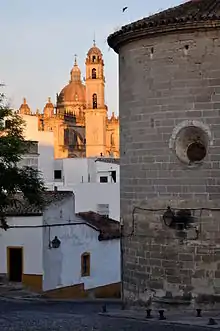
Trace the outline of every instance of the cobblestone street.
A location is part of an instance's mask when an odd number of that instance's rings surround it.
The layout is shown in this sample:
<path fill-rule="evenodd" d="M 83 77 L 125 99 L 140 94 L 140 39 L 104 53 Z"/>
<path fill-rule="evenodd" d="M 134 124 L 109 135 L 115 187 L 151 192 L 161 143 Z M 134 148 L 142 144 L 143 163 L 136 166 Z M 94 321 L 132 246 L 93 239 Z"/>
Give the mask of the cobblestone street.
<path fill-rule="evenodd" d="M 57 303 L 38 302 L 33 301 L 29 302 L 25 301 L 8 301 L 0 300 L 0 319 L 1 331 L 48 331 L 46 330 L 55 331 L 59 330 L 72 331 L 82 331 L 86 330 L 93 331 L 144 331 L 176 331 L 174 330 L 183 331 L 191 329 L 189 326 L 183 327 L 178 326 L 160 325 L 125 319 L 112 318 L 98 315 L 101 309 L 101 304 L 81 303 Z M 192 327 L 192 330 L 201 330 L 203 329 Z"/>

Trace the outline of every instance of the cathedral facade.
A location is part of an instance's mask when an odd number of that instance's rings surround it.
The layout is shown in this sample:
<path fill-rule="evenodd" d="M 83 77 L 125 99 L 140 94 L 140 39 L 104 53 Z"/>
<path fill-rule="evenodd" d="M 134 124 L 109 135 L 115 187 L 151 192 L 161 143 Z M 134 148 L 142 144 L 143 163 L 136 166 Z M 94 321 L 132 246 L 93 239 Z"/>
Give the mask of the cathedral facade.
<path fill-rule="evenodd" d="M 86 71 L 85 84 L 81 78 L 81 72 L 76 59 L 73 67 L 70 73 L 70 78 L 69 82 L 61 91 L 57 96 L 55 106 L 49 98 L 41 114 L 40 111 L 32 112 L 25 99 L 19 109 L 18 113 L 38 117 L 39 130 L 44 131 L 54 131 L 54 148 L 55 158 L 90 157 L 104 156 L 111 157 L 119 157 L 119 119 L 113 114 L 109 119 L 108 114 L 108 108 L 105 102 L 105 86 L 104 65 L 103 56 L 100 50 L 94 43 L 93 47 L 88 51 L 85 63 Z"/>

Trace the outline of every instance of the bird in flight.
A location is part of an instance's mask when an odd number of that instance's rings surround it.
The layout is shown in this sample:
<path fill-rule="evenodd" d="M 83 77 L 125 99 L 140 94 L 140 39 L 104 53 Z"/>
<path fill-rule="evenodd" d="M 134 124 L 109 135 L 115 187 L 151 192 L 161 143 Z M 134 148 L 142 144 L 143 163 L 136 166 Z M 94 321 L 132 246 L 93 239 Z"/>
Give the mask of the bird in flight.
<path fill-rule="evenodd" d="M 127 7 L 125 7 L 121 10 L 124 12 L 129 8 Z"/>

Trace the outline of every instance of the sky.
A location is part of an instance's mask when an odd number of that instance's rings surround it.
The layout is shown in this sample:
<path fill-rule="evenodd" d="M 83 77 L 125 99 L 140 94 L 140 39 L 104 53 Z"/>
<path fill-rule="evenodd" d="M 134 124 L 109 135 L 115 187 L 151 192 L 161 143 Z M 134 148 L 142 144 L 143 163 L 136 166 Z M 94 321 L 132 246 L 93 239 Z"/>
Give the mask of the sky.
<path fill-rule="evenodd" d="M 37 109 L 42 110 L 49 96 L 55 102 L 57 93 L 68 83 L 71 69 L 74 63 L 74 54 L 77 54 L 78 63 L 82 72 L 82 78 L 85 74 L 85 60 L 87 52 L 92 45 L 95 33 L 96 43 L 103 53 L 105 65 L 106 89 L 106 102 L 110 112 L 118 113 L 118 61 L 117 54 L 109 48 L 106 40 L 108 35 L 123 25 L 131 22 L 172 6 L 177 5 L 184 1 L 178 0 L 88 0 L 81 1 L 71 0 L 0 0 L 0 25 L 1 29 L 0 38 L 0 82 L 6 85 L 4 91 L 13 108 L 19 109 L 24 96 L 33 112 Z M 122 8 L 128 6 L 127 12 L 122 13 Z"/>

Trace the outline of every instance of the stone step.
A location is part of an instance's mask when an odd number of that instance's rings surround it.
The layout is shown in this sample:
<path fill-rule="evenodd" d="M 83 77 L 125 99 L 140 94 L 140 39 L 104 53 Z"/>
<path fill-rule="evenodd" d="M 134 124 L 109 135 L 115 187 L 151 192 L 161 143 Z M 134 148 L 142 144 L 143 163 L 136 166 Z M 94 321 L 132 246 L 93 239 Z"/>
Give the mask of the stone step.
<path fill-rule="evenodd" d="M 6 283 L 0 283 L 0 296 L 9 297 L 40 297 L 40 294 L 32 291 L 26 288 L 20 283 L 9 283 L 4 282 Z"/>

